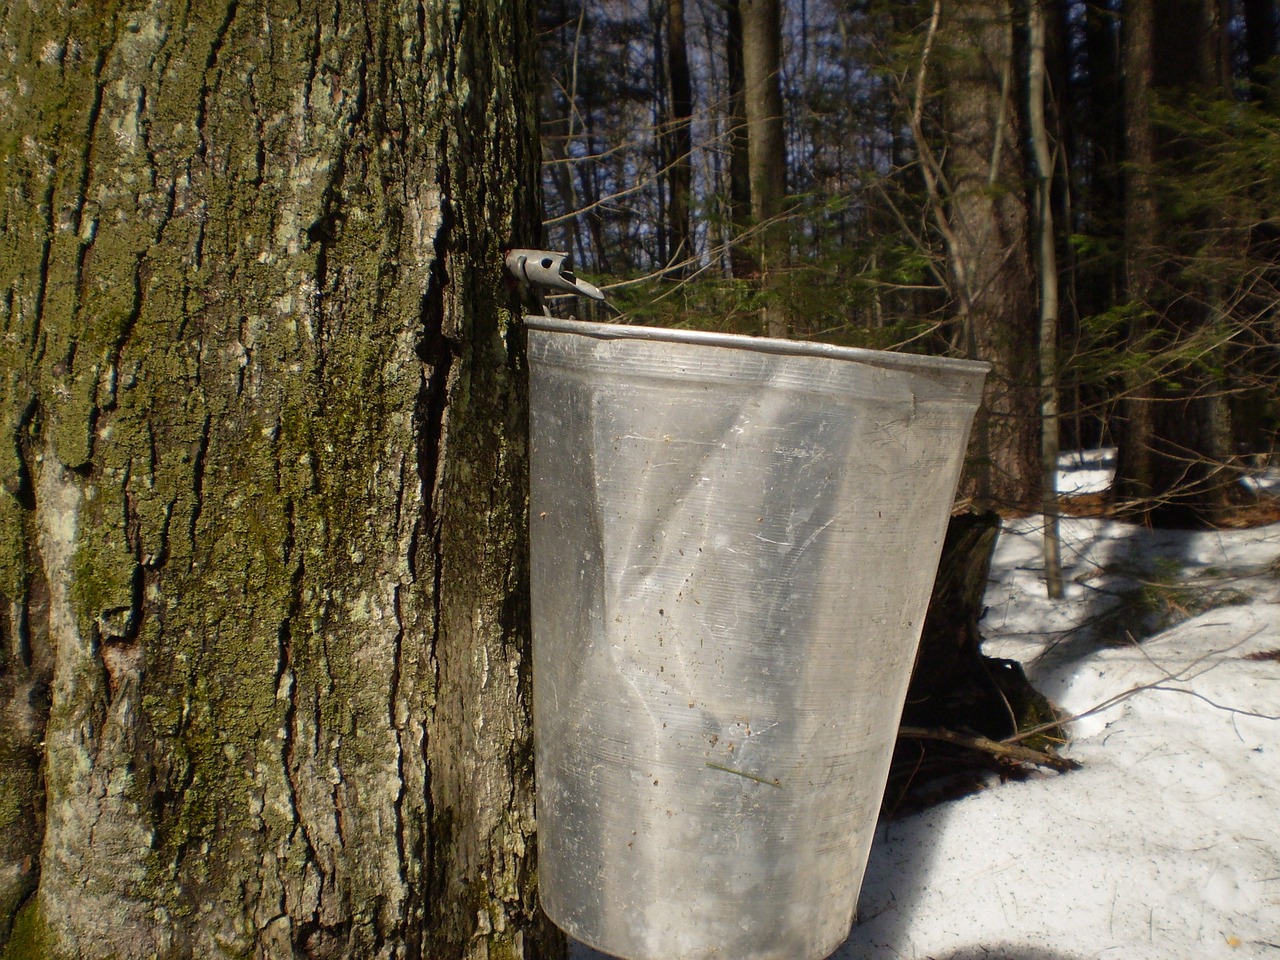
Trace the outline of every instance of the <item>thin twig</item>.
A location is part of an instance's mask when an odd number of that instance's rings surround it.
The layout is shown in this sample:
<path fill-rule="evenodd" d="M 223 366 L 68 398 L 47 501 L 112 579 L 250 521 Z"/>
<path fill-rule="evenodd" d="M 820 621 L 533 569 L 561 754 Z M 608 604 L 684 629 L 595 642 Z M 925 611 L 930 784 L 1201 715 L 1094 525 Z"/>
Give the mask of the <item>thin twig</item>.
<path fill-rule="evenodd" d="M 943 728 L 900 727 L 898 733 L 899 738 L 936 740 L 979 751 L 998 758 L 1043 766 L 1061 772 L 1080 769 L 1082 765 L 1078 761 L 1056 756 L 1015 743 L 994 741 L 985 737 L 963 734 Z"/>
<path fill-rule="evenodd" d="M 762 784 L 780 788 L 782 783 L 777 779 L 769 779 L 752 774 L 712 762 L 707 761 L 705 766 L 715 770 L 728 773 Z"/>
<path fill-rule="evenodd" d="M 1221 704 L 1193 690 L 1165 685 L 1169 682 L 1187 683 L 1218 667 L 1220 663 L 1213 663 L 1193 673 L 1189 672 L 1210 658 L 1230 652 L 1260 633 L 1259 629 L 1231 646 L 1209 652 L 1191 663 L 1179 674 L 1172 674 L 1162 668 L 1157 667 L 1166 675 L 1162 678 L 1145 684 L 1136 685 L 1109 698 L 1084 711 L 1056 721 L 1036 726 L 1005 739 L 1004 743 L 1013 744 L 1032 736 L 1102 712 L 1144 691 L 1171 692 L 1193 696 L 1215 708 L 1234 715 L 1241 715 L 1269 721 L 1280 721 L 1280 715 L 1271 715 Z M 1147 652 L 1139 646 L 1145 657 Z"/>

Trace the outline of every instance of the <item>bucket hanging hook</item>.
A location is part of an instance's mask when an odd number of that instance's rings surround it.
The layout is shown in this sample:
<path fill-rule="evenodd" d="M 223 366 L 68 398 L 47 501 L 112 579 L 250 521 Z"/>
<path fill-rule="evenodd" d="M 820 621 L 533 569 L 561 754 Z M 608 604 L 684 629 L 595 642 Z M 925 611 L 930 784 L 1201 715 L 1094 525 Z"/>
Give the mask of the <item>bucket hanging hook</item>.
<path fill-rule="evenodd" d="M 528 286 L 582 295 L 598 301 L 605 301 L 605 295 L 599 288 L 588 282 L 577 278 L 568 266 L 568 253 L 529 249 L 511 249 L 505 254 L 505 266 L 509 274 L 522 283 Z"/>

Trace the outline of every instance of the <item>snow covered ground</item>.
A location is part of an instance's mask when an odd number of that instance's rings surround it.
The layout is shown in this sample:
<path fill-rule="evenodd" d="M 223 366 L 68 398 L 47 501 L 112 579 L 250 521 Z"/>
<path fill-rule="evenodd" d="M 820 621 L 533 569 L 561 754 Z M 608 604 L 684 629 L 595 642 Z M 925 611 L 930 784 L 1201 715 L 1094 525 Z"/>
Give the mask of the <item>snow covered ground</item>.
<path fill-rule="evenodd" d="M 984 631 L 986 653 L 1021 660 L 1035 685 L 1070 714 L 1090 713 L 1073 724 L 1074 741 L 1064 752 L 1085 765 L 1079 772 L 998 786 L 899 822 L 880 825 L 859 904 L 860 920 L 837 960 L 1000 957 L 1009 960 L 1280 958 L 1280 661 L 1247 657 L 1280 650 L 1280 525 L 1237 531 L 1151 531 L 1107 520 L 1063 519 L 1065 601 L 1044 597 L 1039 520 L 1006 524 L 993 566 Z M 1087 491 L 1106 481 L 1104 469 L 1066 469 L 1063 484 Z M 1139 646 L 1127 637 L 1154 630 Z"/>
<path fill-rule="evenodd" d="M 1062 529 L 1067 598 L 1050 602 L 1043 588 L 1040 522 L 1034 518 L 1006 524 L 993 566 L 984 630 L 986 653 L 1020 660 L 1036 686 L 1077 719 L 1065 754 L 1084 763 L 1081 771 L 989 786 L 985 791 L 878 828 L 859 904 L 860 921 L 832 960 L 1102 960 L 1280 958 L 1280 658 L 1280 609 L 1280 525 L 1232 531 L 1153 531 L 1106 520 L 1064 518 Z M 1064 457 L 1063 490 L 1094 490 L 1107 481 L 1105 457 Z M 1261 487 L 1280 488 L 1276 471 L 1253 481 Z M 601 957 L 578 945 L 575 960 Z"/>

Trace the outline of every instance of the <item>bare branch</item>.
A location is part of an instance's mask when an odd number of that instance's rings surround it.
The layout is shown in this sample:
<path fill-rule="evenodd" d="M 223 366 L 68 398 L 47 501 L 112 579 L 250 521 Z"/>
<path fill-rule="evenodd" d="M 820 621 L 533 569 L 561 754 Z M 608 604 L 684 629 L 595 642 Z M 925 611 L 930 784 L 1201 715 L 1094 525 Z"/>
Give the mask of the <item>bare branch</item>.
<path fill-rule="evenodd" d="M 1007 741 L 997 742 L 981 736 L 964 734 L 944 728 L 922 728 L 905 726 L 899 728 L 898 738 L 935 740 L 979 751 L 998 758 L 1042 766 L 1062 772 L 1080 769 L 1083 765 L 1078 761 L 1062 757 Z"/>

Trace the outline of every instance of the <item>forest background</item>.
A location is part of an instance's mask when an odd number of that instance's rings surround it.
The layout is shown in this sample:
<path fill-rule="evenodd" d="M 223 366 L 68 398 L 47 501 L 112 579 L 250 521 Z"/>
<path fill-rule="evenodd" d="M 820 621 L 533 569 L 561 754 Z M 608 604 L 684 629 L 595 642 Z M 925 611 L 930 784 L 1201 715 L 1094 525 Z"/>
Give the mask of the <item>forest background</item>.
<path fill-rule="evenodd" d="M 596 4 L 545 3 L 542 11 L 544 177 L 550 244 L 572 252 L 582 273 L 603 279 L 623 320 L 821 339 L 845 344 L 980 357 L 994 364 L 963 490 L 979 506 L 1058 511 L 1052 479 L 1058 448 L 1119 447 L 1113 506 L 1125 515 L 1156 523 L 1193 524 L 1218 520 L 1241 504 L 1240 457 L 1272 451 L 1277 429 L 1276 219 L 1280 177 L 1275 4 L 1266 0 L 876 2 L 623 0 Z"/>

